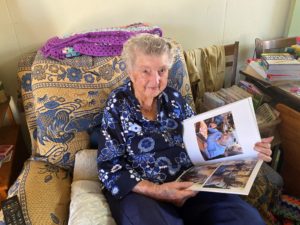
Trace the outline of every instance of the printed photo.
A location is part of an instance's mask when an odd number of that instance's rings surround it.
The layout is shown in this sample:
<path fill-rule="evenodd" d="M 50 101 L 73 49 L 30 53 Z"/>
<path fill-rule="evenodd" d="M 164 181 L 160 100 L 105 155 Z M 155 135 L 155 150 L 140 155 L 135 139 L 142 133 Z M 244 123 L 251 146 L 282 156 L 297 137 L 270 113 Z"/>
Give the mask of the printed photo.
<path fill-rule="evenodd" d="M 237 161 L 221 165 L 207 181 L 204 185 L 203 187 L 208 188 L 219 188 L 226 189 L 237 188 L 241 188 L 241 189 L 245 187 L 252 172 L 256 164 L 257 160 L 239 160 L 241 161 Z"/>
<path fill-rule="evenodd" d="M 196 132 L 198 146 L 202 156 L 205 161 L 220 158 L 227 157 L 243 153 L 242 147 L 239 144 L 238 139 L 235 128 L 233 117 L 231 112 L 227 112 L 202 121 L 199 121 L 194 124 L 195 128 L 195 134 Z"/>
<path fill-rule="evenodd" d="M 213 165 L 209 165 L 195 166 L 185 172 L 179 179 L 179 181 L 186 181 L 193 182 L 198 184 L 203 185 L 205 182 L 213 173 L 219 165 L 220 164 L 211 164 Z"/>

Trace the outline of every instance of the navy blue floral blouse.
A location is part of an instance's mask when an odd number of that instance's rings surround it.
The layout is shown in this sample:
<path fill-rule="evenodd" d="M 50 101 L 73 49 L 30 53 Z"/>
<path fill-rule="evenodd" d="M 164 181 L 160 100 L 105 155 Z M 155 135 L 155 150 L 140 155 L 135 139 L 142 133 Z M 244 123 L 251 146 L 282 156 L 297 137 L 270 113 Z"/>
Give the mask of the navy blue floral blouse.
<path fill-rule="evenodd" d="M 193 111 L 183 98 L 179 92 L 172 88 L 168 87 L 158 96 L 157 103 L 157 120 L 153 121 L 147 119 L 142 115 L 139 102 L 134 95 L 131 82 L 129 81 L 112 92 L 107 101 L 102 120 L 97 159 L 99 178 L 112 195 L 120 199 L 130 192 L 137 183 L 144 179 L 156 183 L 162 183 L 175 180 L 184 170 L 191 166 L 191 162 L 184 147 L 182 133 L 182 121 L 194 115 Z"/>

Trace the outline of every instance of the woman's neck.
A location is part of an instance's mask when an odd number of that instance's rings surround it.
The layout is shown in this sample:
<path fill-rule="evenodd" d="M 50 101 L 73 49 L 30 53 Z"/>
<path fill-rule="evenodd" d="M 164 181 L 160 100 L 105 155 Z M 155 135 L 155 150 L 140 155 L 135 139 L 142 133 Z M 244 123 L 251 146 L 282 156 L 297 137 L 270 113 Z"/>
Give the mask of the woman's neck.
<path fill-rule="evenodd" d="M 150 120 L 156 120 L 157 114 L 157 98 L 155 97 L 149 97 L 142 94 L 144 93 L 139 93 L 134 90 L 134 87 L 133 90 L 134 94 L 138 101 L 140 105 L 140 108 L 142 115 L 146 118 Z"/>
<path fill-rule="evenodd" d="M 138 98 L 139 104 L 140 102 L 141 109 L 145 110 L 146 111 L 152 111 L 152 109 L 156 107 L 156 99 L 154 98 L 150 99 L 146 99 L 140 100 Z"/>
<path fill-rule="evenodd" d="M 142 115 L 146 118 L 150 120 L 156 120 L 157 114 L 157 102 L 156 98 L 146 98 L 140 99 L 136 96 L 140 104 L 140 107 Z"/>
<path fill-rule="evenodd" d="M 156 103 L 156 98 L 150 97 L 143 95 L 143 93 L 136 92 L 134 89 L 134 94 L 138 101 L 141 107 L 142 108 L 146 110 L 150 111 L 155 103 Z"/>

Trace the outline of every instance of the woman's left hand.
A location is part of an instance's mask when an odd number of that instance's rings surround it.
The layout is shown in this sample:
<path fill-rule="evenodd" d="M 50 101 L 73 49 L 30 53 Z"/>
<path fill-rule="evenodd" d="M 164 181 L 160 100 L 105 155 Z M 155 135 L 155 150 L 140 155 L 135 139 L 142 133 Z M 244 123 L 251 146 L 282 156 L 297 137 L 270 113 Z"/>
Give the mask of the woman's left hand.
<path fill-rule="evenodd" d="M 274 137 L 267 137 L 269 138 L 264 138 L 259 142 L 255 144 L 254 148 L 258 153 L 258 158 L 263 160 L 267 162 L 269 162 L 273 159 L 271 158 L 272 152 L 271 147 L 271 143 Z"/>

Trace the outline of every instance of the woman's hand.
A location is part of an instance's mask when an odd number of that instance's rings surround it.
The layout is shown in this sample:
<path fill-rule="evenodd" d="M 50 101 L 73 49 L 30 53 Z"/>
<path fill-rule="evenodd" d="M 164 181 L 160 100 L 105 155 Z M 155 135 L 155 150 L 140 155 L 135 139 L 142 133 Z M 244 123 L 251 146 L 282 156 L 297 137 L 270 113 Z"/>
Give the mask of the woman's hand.
<path fill-rule="evenodd" d="M 263 138 L 261 141 L 261 142 L 256 143 L 254 148 L 257 152 L 258 150 L 258 158 L 259 158 L 267 162 L 269 162 L 273 159 L 271 158 L 272 152 L 271 147 L 271 143 L 274 137 L 270 137 L 266 138 Z"/>
<path fill-rule="evenodd" d="M 182 206 L 185 202 L 185 201 L 191 197 L 196 196 L 197 192 L 190 190 L 186 190 L 194 183 L 190 182 L 170 182 L 159 185 L 153 183 L 145 180 L 144 180 L 140 182 L 133 188 L 133 191 L 147 196 L 153 198 L 157 200 L 164 201 L 172 203 L 177 206 Z"/>
<path fill-rule="evenodd" d="M 190 182 L 168 182 L 170 183 L 165 183 L 157 186 L 158 199 L 170 202 L 177 206 L 182 206 L 185 202 L 185 201 L 191 197 L 196 196 L 197 192 L 190 190 L 186 190 L 194 183 Z"/>

